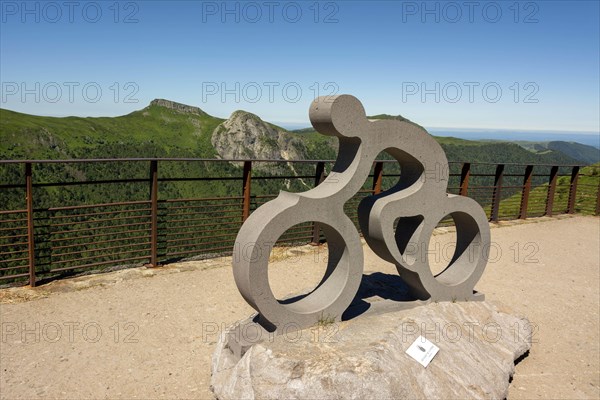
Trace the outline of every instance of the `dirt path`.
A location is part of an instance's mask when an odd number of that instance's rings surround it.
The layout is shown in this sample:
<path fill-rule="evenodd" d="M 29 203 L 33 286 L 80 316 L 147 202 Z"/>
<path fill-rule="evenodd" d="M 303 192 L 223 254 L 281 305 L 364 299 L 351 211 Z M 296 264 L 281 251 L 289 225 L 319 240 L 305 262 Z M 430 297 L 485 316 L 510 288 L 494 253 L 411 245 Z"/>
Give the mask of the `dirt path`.
<path fill-rule="evenodd" d="M 211 355 L 219 329 L 253 312 L 237 292 L 227 259 L 176 264 L 159 270 L 140 269 L 62 281 L 33 290 L 23 289 L 0 292 L 0 320 L 2 331 L 0 346 L 0 396 L 5 399 L 58 398 L 212 398 L 209 387 Z M 519 363 L 510 391 L 510 399 L 553 398 L 581 398 L 596 399 L 600 397 L 600 328 L 598 311 L 600 307 L 600 219 L 592 217 L 575 217 L 492 229 L 492 260 L 477 288 L 486 294 L 488 300 L 498 300 L 527 316 L 537 327 L 534 346 L 529 357 Z M 316 284 L 323 270 L 324 253 L 307 246 L 294 250 L 271 265 L 270 274 L 275 294 L 285 294 Z M 366 258 L 365 271 L 395 273 L 395 268 L 377 258 L 365 247 Z M 441 263 L 453 234 L 436 235 L 432 245 Z"/>

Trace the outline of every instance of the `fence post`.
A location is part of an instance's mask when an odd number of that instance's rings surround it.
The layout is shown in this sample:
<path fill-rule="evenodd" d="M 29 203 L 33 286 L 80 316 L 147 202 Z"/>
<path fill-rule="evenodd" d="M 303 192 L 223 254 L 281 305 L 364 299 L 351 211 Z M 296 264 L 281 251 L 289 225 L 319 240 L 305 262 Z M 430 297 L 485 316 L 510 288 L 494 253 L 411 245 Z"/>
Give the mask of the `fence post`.
<path fill-rule="evenodd" d="M 556 187 L 558 171 L 558 166 L 553 166 L 550 173 L 548 191 L 546 202 L 546 206 L 545 215 L 551 217 L 553 213 L 553 204 Z"/>
<path fill-rule="evenodd" d="M 32 163 L 28 162 L 25 165 L 26 191 L 27 226 L 28 244 L 29 274 L 29 284 L 32 288 L 36 286 L 35 268 L 35 257 L 34 234 L 33 209 L 33 198 L 32 175 Z"/>
<path fill-rule="evenodd" d="M 315 176 L 314 187 L 316 187 L 325 180 L 325 162 L 319 161 L 316 166 Z M 319 224 L 313 221 L 313 231 L 311 245 L 320 245 L 320 233 L 319 235 L 320 229 Z"/>
<path fill-rule="evenodd" d="M 470 176 L 471 170 L 471 163 L 463 163 L 461 173 L 460 180 L 459 195 L 463 196 L 467 196 Z"/>
<path fill-rule="evenodd" d="M 244 161 L 243 174 L 243 185 L 242 192 L 243 196 L 242 211 L 242 222 L 246 221 L 250 214 L 251 187 L 251 183 L 252 161 Z"/>
<path fill-rule="evenodd" d="M 576 197 L 579 172 L 580 166 L 573 166 L 571 176 L 569 193 L 567 213 L 571 214 L 575 212 Z"/>
<path fill-rule="evenodd" d="M 150 181 L 151 217 L 151 252 L 150 263 L 152 267 L 158 267 L 158 255 L 157 257 L 158 249 L 158 160 L 152 160 L 150 166 Z"/>
<path fill-rule="evenodd" d="M 527 213 L 529 198 L 531 187 L 531 182 L 533 169 L 533 165 L 527 165 L 526 168 L 523 183 L 523 187 L 520 206 L 519 214 L 518 219 L 527 219 Z"/>
<path fill-rule="evenodd" d="M 382 182 L 383 174 L 383 162 L 379 161 L 375 163 L 373 181 L 372 190 L 374 195 L 377 195 L 381 193 Z"/>
<path fill-rule="evenodd" d="M 492 196 L 492 204 L 491 211 L 490 216 L 491 214 L 490 220 L 493 222 L 497 222 L 498 218 L 500 202 L 502 186 L 503 175 L 504 169 L 504 164 L 498 164 L 496 168 L 493 193 Z"/>

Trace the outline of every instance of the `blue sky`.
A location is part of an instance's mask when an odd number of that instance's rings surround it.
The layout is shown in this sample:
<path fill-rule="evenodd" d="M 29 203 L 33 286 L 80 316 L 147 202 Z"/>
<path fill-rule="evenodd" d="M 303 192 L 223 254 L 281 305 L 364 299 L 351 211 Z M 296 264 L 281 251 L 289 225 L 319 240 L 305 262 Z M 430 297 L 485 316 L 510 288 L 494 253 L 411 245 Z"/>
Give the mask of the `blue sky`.
<path fill-rule="evenodd" d="M 115 116 L 145 107 L 153 98 L 165 98 L 201 107 L 213 116 L 228 117 L 236 108 L 251 111 L 267 120 L 287 126 L 308 126 L 307 108 L 316 94 L 349 93 L 361 99 L 368 113 L 401 114 L 427 127 L 599 132 L 600 128 L 599 2 L 547 1 L 527 2 L 479 1 L 475 2 L 369 1 L 270 1 L 242 2 L 79 1 L 70 6 L 62 2 L 1 2 L 0 40 L 1 108 L 41 115 Z"/>

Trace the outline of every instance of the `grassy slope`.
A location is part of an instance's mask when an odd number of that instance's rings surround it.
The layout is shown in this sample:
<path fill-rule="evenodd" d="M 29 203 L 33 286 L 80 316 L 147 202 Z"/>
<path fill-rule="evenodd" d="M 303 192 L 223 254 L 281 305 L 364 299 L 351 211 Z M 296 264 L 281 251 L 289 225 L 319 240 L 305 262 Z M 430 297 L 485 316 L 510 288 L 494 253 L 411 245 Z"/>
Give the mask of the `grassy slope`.
<path fill-rule="evenodd" d="M 35 116 L 0 109 L 0 159 L 48 159 L 66 158 L 167 156 L 176 157 L 214 157 L 216 154 L 210 142 L 212 131 L 224 120 L 207 115 L 185 114 L 163 107 L 153 105 L 127 115 L 116 117 L 87 118 L 73 117 L 60 118 Z M 556 163 L 563 164 L 574 163 L 573 159 L 558 151 L 549 151 L 541 153 L 532 153 L 515 144 L 509 143 L 464 140 L 450 137 L 435 137 L 446 151 L 449 161 L 491 162 Z M 293 134 L 304 141 L 310 158 L 334 159 L 336 155 L 336 140 L 308 129 L 293 132 Z M 400 116 L 377 115 L 369 118 L 406 120 Z"/>
<path fill-rule="evenodd" d="M 212 131 L 224 120 L 207 115 L 182 113 L 165 107 L 151 105 L 141 110 L 119 117 L 88 118 L 70 117 L 62 118 L 34 116 L 0 109 L 0 159 L 58 159 L 81 158 L 165 157 L 189 157 L 212 158 L 217 155 L 210 142 Z M 480 141 L 473 141 L 444 137 L 436 137 L 450 161 L 569 164 L 575 161 L 559 152 L 551 151 L 540 154 L 534 154 L 515 144 Z M 147 178 L 147 165 L 87 165 L 79 164 L 61 168 L 40 168 L 34 171 L 40 182 L 129 178 Z M 161 167 L 161 177 L 241 176 L 239 168 L 226 164 L 212 164 L 168 163 Z M 192 197 L 206 195 L 228 195 L 238 193 L 238 188 L 233 181 L 222 183 L 214 181 L 195 184 L 165 184 L 161 186 L 161 194 L 172 197 Z M 304 142 L 309 159 L 335 159 L 337 152 L 337 139 L 319 134 L 313 130 L 306 129 L 290 133 Z M 113 188 L 89 188 L 86 199 L 92 202 L 117 198 L 145 198 L 147 188 L 141 184 L 139 189 Z M 75 203 L 82 200 L 83 194 L 49 187 L 47 200 L 39 205 L 58 202 Z M 0 174 L 5 182 L 19 182 L 23 180 L 22 171 L 6 167 L 0 169 Z M 264 181 L 254 186 L 257 192 L 277 192 L 281 182 L 275 181 Z M 314 166 L 296 166 L 298 174 L 313 174 Z M 399 116 L 377 115 L 378 119 L 405 119 Z M 394 173 L 397 166 L 386 166 L 386 173 Z M 452 165 L 453 171 L 460 166 Z"/>
<path fill-rule="evenodd" d="M 224 120 L 215 117 L 181 113 L 159 106 L 151 106 L 124 116 L 93 118 L 67 117 L 63 118 L 33 116 L 0 109 L 0 158 L 6 159 L 63 158 L 86 158 L 91 156 L 118 157 L 140 157 L 139 153 L 135 150 L 135 146 L 142 146 L 153 155 L 212 157 L 216 154 L 210 142 L 210 136 L 215 127 Z"/>

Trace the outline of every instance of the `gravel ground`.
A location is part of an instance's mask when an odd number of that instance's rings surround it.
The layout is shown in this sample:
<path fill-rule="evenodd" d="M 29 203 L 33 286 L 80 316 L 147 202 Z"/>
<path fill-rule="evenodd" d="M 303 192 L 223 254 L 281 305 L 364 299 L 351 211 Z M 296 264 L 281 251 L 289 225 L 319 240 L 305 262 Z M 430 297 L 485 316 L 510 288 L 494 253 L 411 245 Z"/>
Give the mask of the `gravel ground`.
<path fill-rule="evenodd" d="M 173 264 L 154 270 L 141 268 L 59 281 L 34 289 L 25 288 L 0 290 L 0 320 L 2 331 L 0 346 L 0 397 L 4 399 L 65 398 L 213 398 L 209 388 L 210 359 L 219 330 L 253 312 L 237 292 L 230 269 L 230 258 Z M 579 216 L 559 219 L 542 218 L 492 229 L 491 261 L 477 287 L 489 300 L 502 302 L 531 320 L 535 325 L 534 344 L 529 356 L 519 363 L 510 390 L 509 399 L 556 398 L 600 399 L 600 218 Z M 323 274 L 326 249 L 306 246 L 276 253 L 270 268 L 270 278 L 275 293 L 281 296 L 314 286 Z M 451 231 L 434 236 L 430 248 L 440 268 L 454 236 Z M 395 267 L 378 259 L 365 245 L 365 273 L 380 272 L 395 274 Z"/>

